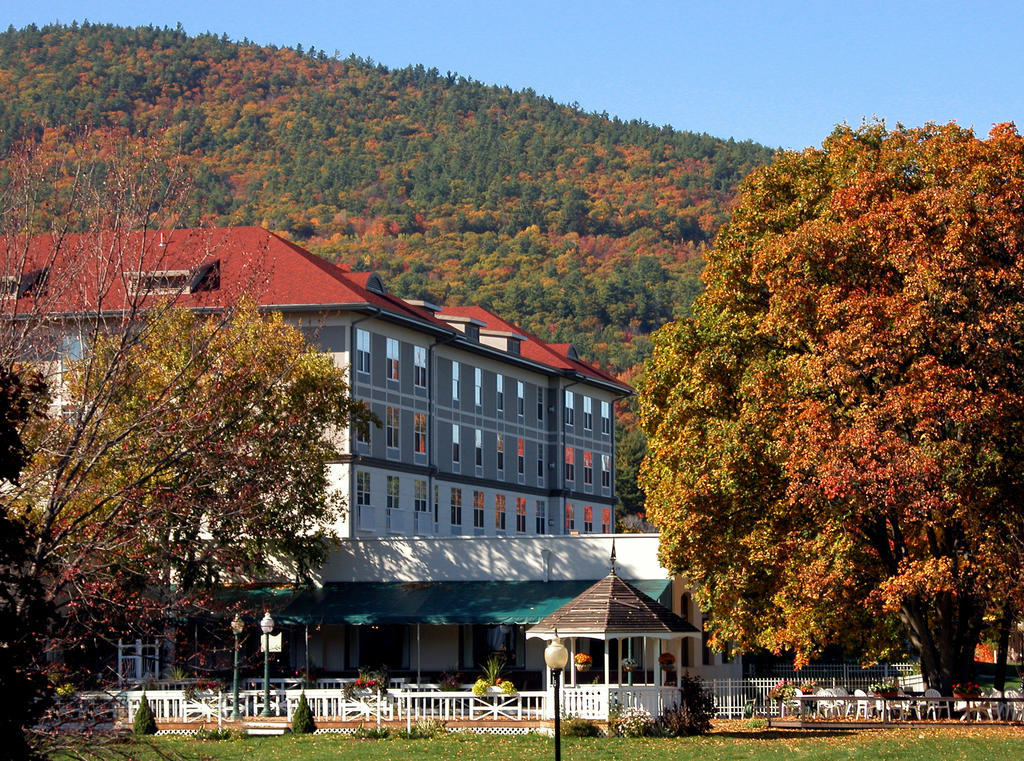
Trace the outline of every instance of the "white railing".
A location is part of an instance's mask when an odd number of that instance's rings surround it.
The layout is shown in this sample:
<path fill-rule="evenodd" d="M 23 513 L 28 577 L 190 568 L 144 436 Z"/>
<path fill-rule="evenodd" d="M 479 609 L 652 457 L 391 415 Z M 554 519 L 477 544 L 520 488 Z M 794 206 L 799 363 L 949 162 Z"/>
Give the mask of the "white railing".
<path fill-rule="evenodd" d="M 469 691 L 451 692 L 423 692 L 411 690 L 390 690 L 383 695 L 369 694 L 347 697 L 341 689 L 309 689 L 304 692 L 311 711 L 318 719 L 338 721 L 385 721 L 406 720 L 410 725 L 421 720 L 462 721 L 539 719 L 544 717 L 547 692 L 494 693 L 478 696 Z M 144 693 L 157 722 L 173 723 L 219 723 L 231 718 L 233 706 L 231 692 L 197 694 L 189 699 L 183 690 L 123 691 L 117 695 L 124 707 L 126 720 L 133 721 Z M 272 689 L 270 693 L 270 716 L 292 718 L 303 691 Z M 264 690 L 245 690 L 239 692 L 239 714 L 244 717 L 258 717 L 264 708 Z"/>
<path fill-rule="evenodd" d="M 679 701 L 679 690 L 673 687 L 636 686 L 610 687 L 603 685 L 585 685 L 587 686 L 566 687 L 562 694 L 562 709 L 565 714 L 587 719 L 607 720 L 611 708 L 643 708 L 655 717 L 661 714 L 668 708 L 677 705 Z"/>

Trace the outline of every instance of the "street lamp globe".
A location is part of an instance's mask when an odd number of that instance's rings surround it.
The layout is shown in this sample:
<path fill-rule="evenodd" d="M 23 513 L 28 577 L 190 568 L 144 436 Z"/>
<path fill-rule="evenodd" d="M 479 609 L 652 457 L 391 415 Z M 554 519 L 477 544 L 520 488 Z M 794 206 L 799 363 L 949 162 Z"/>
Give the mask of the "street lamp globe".
<path fill-rule="evenodd" d="M 264 617 L 260 621 L 260 627 L 263 633 L 268 635 L 273 631 L 275 623 L 268 611 L 264 613 Z"/>
<path fill-rule="evenodd" d="M 230 624 L 230 629 L 236 636 L 240 636 L 244 630 L 244 623 L 238 614 L 236 614 Z"/>
<path fill-rule="evenodd" d="M 554 639 L 548 644 L 544 651 L 544 657 L 546 665 L 553 670 L 563 670 L 567 663 L 569 655 L 566 648 L 558 636 L 556 635 Z"/>

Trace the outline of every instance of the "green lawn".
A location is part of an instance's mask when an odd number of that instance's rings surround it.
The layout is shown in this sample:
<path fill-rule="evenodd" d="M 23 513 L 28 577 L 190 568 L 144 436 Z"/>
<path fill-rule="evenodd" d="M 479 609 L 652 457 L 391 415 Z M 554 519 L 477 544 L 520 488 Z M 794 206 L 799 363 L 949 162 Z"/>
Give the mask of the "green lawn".
<path fill-rule="evenodd" d="M 682 759 L 689 761 L 814 761 L 821 760 L 864 761 L 1011 761 L 1024 758 L 1024 729 L 971 727 L 925 730 L 916 729 L 866 730 L 851 732 L 815 732 L 787 730 L 754 731 L 720 727 L 707 737 L 679 739 L 567 738 L 562 741 L 564 761 L 654 761 Z M 250 738 L 222 741 L 201 741 L 180 737 L 152 738 L 152 749 L 140 744 L 120 748 L 133 761 L 153 761 L 170 758 L 200 761 L 344 761 L 464 759 L 468 761 L 534 761 L 553 758 L 553 740 L 539 736 L 459 735 L 436 740 L 358 740 L 334 734 L 299 737 Z"/>

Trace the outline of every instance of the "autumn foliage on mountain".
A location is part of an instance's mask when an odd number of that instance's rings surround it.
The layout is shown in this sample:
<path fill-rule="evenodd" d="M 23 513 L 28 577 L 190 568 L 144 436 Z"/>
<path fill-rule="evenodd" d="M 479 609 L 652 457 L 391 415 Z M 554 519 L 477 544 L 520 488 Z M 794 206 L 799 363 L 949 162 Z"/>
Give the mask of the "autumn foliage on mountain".
<path fill-rule="evenodd" d="M 575 342 L 581 353 L 624 374 L 648 353 L 647 333 L 687 310 L 698 289 L 703 250 L 725 218 L 738 180 L 771 155 L 765 147 L 588 114 L 527 91 L 517 92 L 417 66 L 393 71 L 367 60 L 330 58 L 324 51 L 266 47 L 209 35 L 190 36 L 179 30 L 85 25 L 13 28 L 0 35 L 0 152 L 27 140 L 53 159 L 67 159 L 80 141 L 109 145 L 111 154 L 134 140 L 157 138 L 191 166 L 198 194 L 190 224 L 257 224 L 285 234 L 319 254 L 381 273 L 396 294 L 450 304 L 476 303 L 499 312 L 548 340 Z M 46 227 L 46 209 L 40 209 L 35 222 Z"/>

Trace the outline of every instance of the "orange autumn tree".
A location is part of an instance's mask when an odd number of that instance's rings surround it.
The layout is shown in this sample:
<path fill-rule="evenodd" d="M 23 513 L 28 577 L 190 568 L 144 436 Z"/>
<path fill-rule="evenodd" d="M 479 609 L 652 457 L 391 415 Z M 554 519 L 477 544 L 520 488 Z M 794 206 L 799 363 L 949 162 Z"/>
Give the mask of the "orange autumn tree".
<path fill-rule="evenodd" d="M 662 529 L 661 562 L 689 579 L 714 617 L 715 636 L 778 652 L 792 650 L 801 664 L 835 643 L 871 659 L 893 655 L 907 643 L 919 655 L 925 680 L 945 693 L 972 676 L 974 647 L 990 622 L 1020 608 L 1022 571 L 1017 543 L 1024 520 L 1021 449 L 1024 444 L 1024 142 L 1011 124 L 996 126 L 986 141 L 955 125 L 890 130 L 875 123 L 856 130 L 839 126 L 820 148 L 784 154 L 745 180 L 739 205 L 707 258 L 706 289 L 694 305 L 693 318 L 660 329 L 640 393 L 641 424 L 651 440 L 640 478 L 650 517 Z"/>

